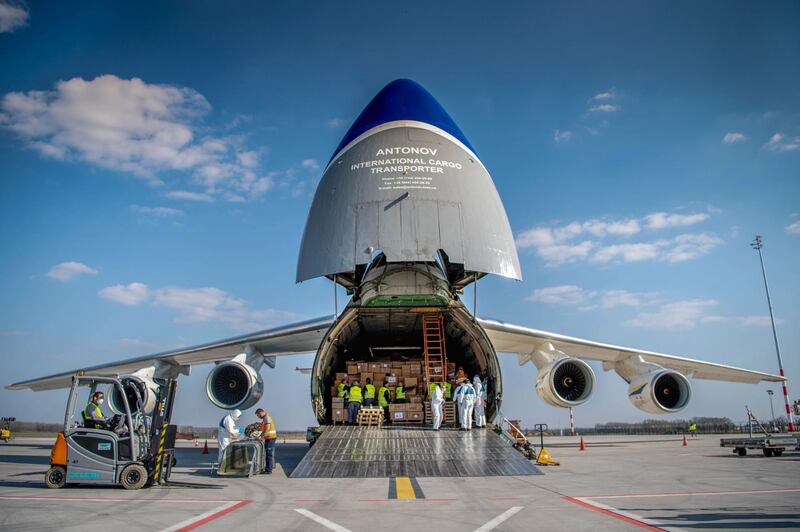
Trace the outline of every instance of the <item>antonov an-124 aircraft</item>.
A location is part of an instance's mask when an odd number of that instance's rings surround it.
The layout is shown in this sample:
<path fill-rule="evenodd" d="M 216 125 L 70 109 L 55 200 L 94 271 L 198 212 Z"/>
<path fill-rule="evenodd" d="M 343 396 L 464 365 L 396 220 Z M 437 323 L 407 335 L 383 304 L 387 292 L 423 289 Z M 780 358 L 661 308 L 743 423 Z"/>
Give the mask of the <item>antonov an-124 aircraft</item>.
<path fill-rule="evenodd" d="M 140 390 L 145 409 L 153 407 L 157 378 L 176 378 L 195 365 L 214 364 L 207 378 L 207 397 L 220 409 L 245 409 L 254 406 L 263 393 L 262 366 L 274 367 L 277 358 L 304 353 L 317 352 L 310 374 L 310 403 L 320 424 L 331 423 L 331 392 L 337 372 L 344 373 L 348 359 L 425 360 L 424 323 L 437 322 L 448 361 L 463 367 L 467 375 L 482 374 L 492 383 L 486 403 L 487 419 L 492 420 L 499 410 L 503 389 L 498 353 L 517 354 L 519 364 L 533 363 L 539 371 L 534 385 L 539 397 L 552 406 L 571 408 L 588 401 L 595 387 L 595 374 L 585 360 L 601 361 L 604 371 L 614 371 L 628 383 L 628 397 L 635 407 L 652 414 L 677 412 L 687 405 L 691 397 L 690 378 L 749 383 L 784 381 L 781 376 L 682 357 L 603 343 L 474 316 L 461 299 L 466 286 L 489 274 L 520 280 L 521 272 L 516 247 L 503 204 L 489 173 L 464 134 L 435 99 L 418 83 L 400 78 L 384 87 L 359 115 L 334 152 L 319 183 L 307 219 L 297 266 L 296 282 L 324 276 L 345 288 L 351 299 L 339 314 L 200 345 L 56 374 L 12 384 L 9 389 L 47 390 L 70 387 L 73 375 L 123 376 Z M 425 373 L 441 374 L 447 369 L 432 367 L 429 360 Z"/>

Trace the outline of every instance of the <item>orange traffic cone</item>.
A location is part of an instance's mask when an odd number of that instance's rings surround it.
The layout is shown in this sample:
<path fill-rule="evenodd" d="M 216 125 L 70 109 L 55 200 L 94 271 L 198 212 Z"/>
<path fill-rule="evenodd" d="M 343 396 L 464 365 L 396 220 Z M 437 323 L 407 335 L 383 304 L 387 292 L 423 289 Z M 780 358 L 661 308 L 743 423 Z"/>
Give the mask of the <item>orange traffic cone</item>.
<path fill-rule="evenodd" d="M 583 436 L 581 436 L 580 441 L 580 445 L 579 450 L 581 451 L 585 451 L 586 449 L 586 448 Z"/>
<path fill-rule="evenodd" d="M 207 454 L 209 453 L 207 439 L 205 442 L 204 448 L 202 452 L 202 454 Z"/>
<path fill-rule="evenodd" d="M 683 436 L 682 446 L 686 447 L 687 445 L 688 447 L 688 443 L 685 433 Z"/>

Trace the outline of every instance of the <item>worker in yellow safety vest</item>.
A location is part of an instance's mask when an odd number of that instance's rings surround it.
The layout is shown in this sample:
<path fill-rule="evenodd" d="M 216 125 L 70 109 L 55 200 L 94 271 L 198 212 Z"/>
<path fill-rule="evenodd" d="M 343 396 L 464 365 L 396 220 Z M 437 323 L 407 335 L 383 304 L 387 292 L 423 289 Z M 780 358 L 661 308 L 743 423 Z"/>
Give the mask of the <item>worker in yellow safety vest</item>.
<path fill-rule="evenodd" d="M 395 402 L 399 404 L 406 403 L 406 397 L 403 385 L 399 383 L 395 390 Z"/>
<path fill-rule="evenodd" d="M 257 417 L 261 420 L 260 425 L 262 436 L 264 438 L 265 460 L 264 459 L 265 469 L 261 472 L 268 474 L 272 474 L 275 462 L 275 446 L 278 436 L 275 423 L 273 417 L 263 409 L 259 408 L 256 412 Z"/>
<path fill-rule="evenodd" d="M 372 382 L 371 378 L 367 378 L 364 388 L 364 406 L 369 407 L 374 406 L 376 401 L 375 396 L 376 389 Z"/>
<path fill-rule="evenodd" d="M 362 394 L 362 390 L 357 379 L 351 387 L 350 385 L 348 403 L 348 420 L 350 424 L 355 424 L 363 399 Z"/>
<path fill-rule="evenodd" d="M 103 392 L 95 392 L 90 401 L 85 408 L 82 413 L 84 421 L 84 428 L 108 429 L 109 420 L 104 416 L 100 407 L 104 402 L 104 396 Z"/>
<path fill-rule="evenodd" d="M 388 409 L 390 402 L 390 391 L 388 387 L 388 381 L 384 380 L 383 384 L 380 388 L 378 392 L 378 403 L 380 407 L 384 410 L 384 418 L 388 420 Z"/>
<path fill-rule="evenodd" d="M 346 375 L 339 384 L 337 388 L 337 397 L 345 399 L 346 404 L 348 400 L 349 390 L 348 379 Z"/>
<path fill-rule="evenodd" d="M 450 382 L 445 382 L 444 385 L 444 398 L 448 400 L 451 399 L 452 395 L 452 386 Z"/>

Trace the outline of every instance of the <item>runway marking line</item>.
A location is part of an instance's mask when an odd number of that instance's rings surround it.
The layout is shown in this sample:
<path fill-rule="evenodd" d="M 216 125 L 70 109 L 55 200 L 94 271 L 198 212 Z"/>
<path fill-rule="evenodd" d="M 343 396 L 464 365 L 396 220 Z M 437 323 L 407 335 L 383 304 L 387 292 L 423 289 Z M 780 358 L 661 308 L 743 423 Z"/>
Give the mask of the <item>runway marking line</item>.
<path fill-rule="evenodd" d="M 488 532 L 494 529 L 501 524 L 507 520 L 518 512 L 524 508 L 520 506 L 510 508 L 501 514 L 492 519 L 474 531 L 477 532 Z"/>
<path fill-rule="evenodd" d="M 228 503 L 197 516 L 188 519 L 177 524 L 162 530 L 162 532 L 187 532 L 195 529 L 217 519 L 218 519 L 254 501 L 250 499 L 235 502 Z"/>
<path fill-rule="evenodd" d="M 296 508 L 295 511 L 300 514 L 307 518 L 312 520 L 325 527 L 336 532 L 351 532 L 350 530 L 336 523 L 314 513 L 308 510 L 301 508 Z"/>
<path fill-rule="evenodd" d="M 784 489 L 749 490 L 733 490 L 710 492 L 657 493 L 604 495 L 576 497 L 563 497 L 568 501 L 586 508 L 640 527 L 647 530 L 656 531 L 663 530 L 667 528 L 672 531 L 677 531 L 682 529 L 642 517 L 642 516 L 610 506 L 596 501 L 608 499 L 654 498 L 675 497 L 719 496 L 724 495 L 757 494 L 792 493 L 800 492 L 800 488 L 786 488 Z"/>
<path fill-rule="evenodd" d="M 402 477 L 390 477 L 389 482 L 388 499 L 409 500 L 422 499 L 426 498 L 415 477 Z"/>

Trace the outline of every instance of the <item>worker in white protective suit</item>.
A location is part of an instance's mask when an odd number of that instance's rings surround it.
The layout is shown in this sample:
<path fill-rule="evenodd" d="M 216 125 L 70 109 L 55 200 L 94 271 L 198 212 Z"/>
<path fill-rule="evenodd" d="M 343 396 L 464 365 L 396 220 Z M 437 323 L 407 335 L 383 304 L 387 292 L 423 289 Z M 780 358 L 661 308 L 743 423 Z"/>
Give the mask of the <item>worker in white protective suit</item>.
<path fill-rule="evenodd" d="M 458 406 L 461 428 L 461 430 L 471 430 L 472 426 L 472 418 L 476 395 L 475 387 L 467 380 L 465 378 L 461 385 L 456 389 L 455 400 Z"/>
<path fill-rule="evenodd" d="M 473 386 L 476 392 L 474 410 L 474 418 L 475 426 L 480 428 L 486 426 L 485 408 L 486 392 L 484 384 L 481 381 L 479 375 L 475 374 L 473 382 Z"/>
<path fill-rule="evenodd" d="M 236 423 L 243 413 L 237 409 L 232 412 L 221 419 L 219 424 L 217 440 L 218 446 L 218 463 L 222 463 L 225 449 L 229 446 L 232 441 L 238 438 L 239 434 L 243 432 L 243 429 L 236 428 Z"/>
<path fill-rule="evenodd" d="M 442 419 L 442 414 L 444 399 L 444 394 L 439 384 L 436 384 L 433 393 L 431 400 L 431 406 L 433 418 L 433 430 L 438 431 L 441 425 Z"/>

